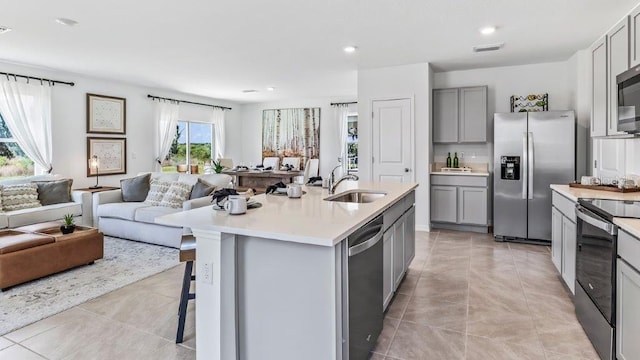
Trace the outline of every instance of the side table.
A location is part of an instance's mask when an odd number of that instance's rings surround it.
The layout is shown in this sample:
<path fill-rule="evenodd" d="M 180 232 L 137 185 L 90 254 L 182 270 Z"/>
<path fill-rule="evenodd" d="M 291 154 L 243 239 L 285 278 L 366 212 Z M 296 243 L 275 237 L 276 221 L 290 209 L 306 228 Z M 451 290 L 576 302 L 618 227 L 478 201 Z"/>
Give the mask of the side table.
<path fill-rule="evenodd" d="M 83 191 L 87 192 L 94 193 L 105 191 L 121 189 L 118 187 L 102 186 L 99 188 L 83 188 L 75 189 L 73 190 L 79 191 Z"/>
<path fill-rule="evenodd" d="M 82 224 L 88 226 L 94 226 L 94 213 L 93 215 L 94 208 L 93 204 L 94 202 L 93 198 L 94 194 L 105 191 L 115 190 L 119 190 L 121 188 L 119 187 L 102 186 L 99 188 L 84 188 L 74 189 L 73 191 L 83 192 L 90 193 L 89 200 L 84 200 L 82 208 L 83 208 L 83 216 Z"/>

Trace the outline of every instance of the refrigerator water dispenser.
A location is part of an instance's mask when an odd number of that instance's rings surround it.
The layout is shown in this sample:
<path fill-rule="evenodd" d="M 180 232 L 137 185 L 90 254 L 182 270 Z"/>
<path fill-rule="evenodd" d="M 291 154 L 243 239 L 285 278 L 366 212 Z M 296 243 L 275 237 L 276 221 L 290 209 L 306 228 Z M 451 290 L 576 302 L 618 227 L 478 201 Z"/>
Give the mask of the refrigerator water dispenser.
<path fill-rule="evenodd" d="M 501 180 L 520 180 L 520 156 L 501 156 Z"/>

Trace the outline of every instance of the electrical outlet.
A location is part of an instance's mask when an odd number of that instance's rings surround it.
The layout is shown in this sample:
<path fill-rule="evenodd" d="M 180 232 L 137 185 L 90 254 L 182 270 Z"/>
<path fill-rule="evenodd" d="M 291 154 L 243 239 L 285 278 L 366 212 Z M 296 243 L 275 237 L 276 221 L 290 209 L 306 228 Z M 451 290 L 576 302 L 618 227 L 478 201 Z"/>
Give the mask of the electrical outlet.
<path fill-rule="evenodd" d="M 473 152 L 471 156 L 471 157 L 475 159 L 476 157 L 476 152 Z"/>
<path fill-rule="evenodd" d="M 202 263 L 199 274 L 198 272 L 197 274 L 197 278 L 201 281 L 200 282 L 207 284 L 213 284 L 213 265 L 212 263 L 204 262 L 206 263 Z"/>
<path fill-rule="evenodd" d="M 460 152 L 460 158 L 464 158 L 464 152 Z"/>

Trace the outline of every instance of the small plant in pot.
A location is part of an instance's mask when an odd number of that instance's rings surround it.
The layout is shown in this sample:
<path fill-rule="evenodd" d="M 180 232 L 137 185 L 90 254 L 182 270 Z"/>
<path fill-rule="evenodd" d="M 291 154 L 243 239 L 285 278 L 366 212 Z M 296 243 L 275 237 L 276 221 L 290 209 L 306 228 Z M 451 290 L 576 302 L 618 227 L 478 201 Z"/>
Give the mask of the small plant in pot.
<path fill-rule="evenodd" d="M 66 214 L 63 219 L 64 224 L 60 227 L 61 232 L 64 234 L 68 234 L 73 233 L 76 227 L 75 224 L 74 219 L 72 214 Z"/>
<path fill-rule="evenodd" d="M 224 168 L 221 164 L 221 162 L 219 159 L 218 161 L 212 160 L 213 170 L 214 168 L 215 173 L 220 173 L 222 172 Z"/>

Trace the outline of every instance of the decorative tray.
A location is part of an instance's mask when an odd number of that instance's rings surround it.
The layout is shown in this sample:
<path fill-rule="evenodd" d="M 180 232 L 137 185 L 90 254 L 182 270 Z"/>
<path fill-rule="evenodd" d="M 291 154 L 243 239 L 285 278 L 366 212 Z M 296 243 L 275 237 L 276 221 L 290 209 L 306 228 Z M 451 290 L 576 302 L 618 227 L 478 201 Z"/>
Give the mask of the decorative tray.
<path fill-rule="evenodd" d="M 637 187 L 633 188 L 624 188 L 620 189 L 615 185 L 585 185 L 578 183 L 570 183 L 569 186 L 576 188 L 581 188 L 595 190 L 615 192 L 623 193 L 640 192 L 640 188 Z"/>
<path fill-rule="evenodd" d="M 462 173 L 472 172 L 472 168 L 468 167 L 452 168 L 446 167 L 442 167 L 441 170 L 443 172 L 464 172 Z"/>

